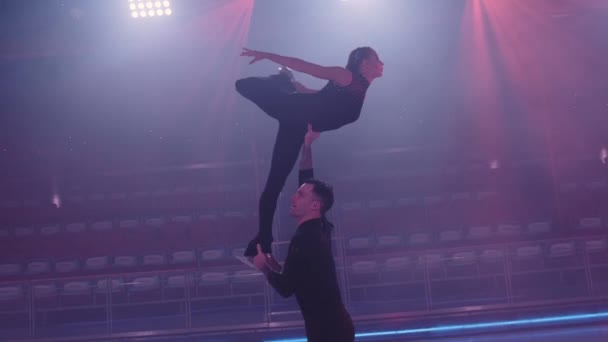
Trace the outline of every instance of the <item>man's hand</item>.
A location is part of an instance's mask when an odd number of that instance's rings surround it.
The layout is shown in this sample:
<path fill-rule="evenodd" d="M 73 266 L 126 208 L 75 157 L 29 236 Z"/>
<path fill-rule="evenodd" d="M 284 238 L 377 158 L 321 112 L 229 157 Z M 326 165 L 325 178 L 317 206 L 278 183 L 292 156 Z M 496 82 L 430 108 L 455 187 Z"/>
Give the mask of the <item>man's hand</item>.
<path fill-rule="evenodd" d="M 253 261 L 254 266 L 264 273 L 267 273 L 268 269 L 267 270 L 266 259 L 263 252 L 262 252 L 260 244 L 257 245 L 257 250 L 258 252 L 256 256 L 254 256 Z"/>
<path fill-rule="evenodd" d="M 311 124 L 308 124 L 308 129 L 306 135 L 305 133 L 304 142 L 304 146 L 310 147 L 314 141 L 315 140 L 320 136 L 320 132 L 313 131 L 312 126 Z"/>
<path fill-rule="evenodd" d="M 267 58 L 268 54 L 264 52 L 253 50 L 247 48 L 243 48 L 243 51 L 241 52 L 241 56 L 253 57 L 249 64 L 252 64 L 256 62 L 264 59 Z"/>

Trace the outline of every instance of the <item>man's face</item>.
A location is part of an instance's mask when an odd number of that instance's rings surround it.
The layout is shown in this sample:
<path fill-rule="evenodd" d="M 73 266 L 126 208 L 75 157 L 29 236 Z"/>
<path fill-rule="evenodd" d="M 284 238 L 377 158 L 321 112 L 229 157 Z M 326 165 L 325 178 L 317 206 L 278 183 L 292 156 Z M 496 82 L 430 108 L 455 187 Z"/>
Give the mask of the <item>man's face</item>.
<path fill-rule="evenodd" d="M 313 185 L 305 183 L 301 186 L 291 198 L 290 215 L 295 218 L 304 217 L 313 213 L 320 211 L 320 202 L 313 192 Z"/>

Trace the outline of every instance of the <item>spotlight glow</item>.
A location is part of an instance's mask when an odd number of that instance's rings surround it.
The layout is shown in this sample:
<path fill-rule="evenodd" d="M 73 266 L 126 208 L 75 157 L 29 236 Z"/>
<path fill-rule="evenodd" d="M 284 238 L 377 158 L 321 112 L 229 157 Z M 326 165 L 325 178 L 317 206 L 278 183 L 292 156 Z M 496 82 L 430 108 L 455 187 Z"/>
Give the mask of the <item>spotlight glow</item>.
<path fill-rule="evenodd" d="M 169 16 L 173 14 L 170 1 L 166 0 L 162 1 L 163 0 L 128 0 L 131 17 L 136 18 L 152 17 Z"/>
<path fill-rule="evenodd" d="M 608 312 L 598 312 L 600 313 L 579 314 L 555 316 L 528 319 L 524 319 L 504 321 L 498 321 L 482 323 L 448 325 L 424 328 L 386 331 L 382 331 L 363 333 L 358 333 L 354 336 L 358 338 L 387 336 L 408 335 L 424 333 L 444 332 L 470 330 L 508 327 L 527 326 L 537 326 L 549 323 L 563 323 L 577 321 L 586 321 L 595 319 L 608 318 Z M 295 338 L 291 339 L 267 340 L 265 342 L 306 342 L 307 338 Z"/>

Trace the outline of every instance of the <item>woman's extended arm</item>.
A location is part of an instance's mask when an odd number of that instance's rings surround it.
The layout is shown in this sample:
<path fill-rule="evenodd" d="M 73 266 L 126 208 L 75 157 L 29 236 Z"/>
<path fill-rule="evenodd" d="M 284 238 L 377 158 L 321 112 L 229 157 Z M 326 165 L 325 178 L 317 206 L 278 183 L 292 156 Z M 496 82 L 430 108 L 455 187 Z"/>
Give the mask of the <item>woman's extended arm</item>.
<path fill-rule="evenodd" d="M 343 67 L 327 67 L 308 62 L 298 58 L 283 56 L 271 53 L 252 50 L 245 48 L 244 47 L 241 56 L 254 57 L 250 64 L 251 64 L 263 59 L 267 59 L 271 61 L 289 68 L 321 79 L 333 81 L 341 86 L 346 86 L 350 84 L 352 80 L 352 73 Z"/>

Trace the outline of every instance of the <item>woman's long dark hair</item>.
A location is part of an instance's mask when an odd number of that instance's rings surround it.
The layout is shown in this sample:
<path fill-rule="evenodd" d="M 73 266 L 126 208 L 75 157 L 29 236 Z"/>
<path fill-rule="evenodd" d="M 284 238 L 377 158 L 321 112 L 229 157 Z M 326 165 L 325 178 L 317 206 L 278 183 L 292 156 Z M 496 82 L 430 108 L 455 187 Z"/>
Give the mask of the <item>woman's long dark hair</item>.
<path fill-rule="evenodd" d="M 375 51 L 370 47 L 359 47 L 350 52 L 346 69 L 352 72 L 352 73 L 356 73 L 360 72 L 360 65 L 363 60 L 370 57 Z"/>

